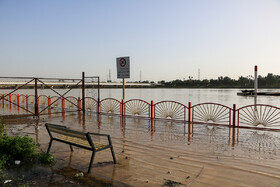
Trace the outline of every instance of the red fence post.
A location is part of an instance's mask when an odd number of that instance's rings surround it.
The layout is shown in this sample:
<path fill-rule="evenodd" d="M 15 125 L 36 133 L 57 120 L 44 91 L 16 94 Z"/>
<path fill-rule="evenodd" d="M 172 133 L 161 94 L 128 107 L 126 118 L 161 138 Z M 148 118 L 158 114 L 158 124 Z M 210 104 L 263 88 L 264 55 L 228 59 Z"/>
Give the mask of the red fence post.
<path fill-rule="evenodd" d="M 80 112 L 81 108 L 81 100 L 79 96 L 78 98 L 78 109 Z"/>
<path fill-rule="evenodd" d="M 154 108 L 154 101 L 152 99 L 151 104 L 151 119 L 154 119 L 154 111 L 155 113 Z"/>
<path fill-rule="evenodd" d="M 66 109 L 65 108 L 65 98 L 63 96 L 61 101 L 62 103 L 61 102 L 62 105 L 62 110 Z"/>
<path fill-rule="evenodd" d="M 48 96 L 48 107 L 50 110 L 51 106 L 51 98 L 52 97 Z"/>
<path fill-rule="evenodd" d="M 124 115 L 126 115 L 126 103 L 124 101 L 124 107 L 123 112 L 124 110 Z"/>
<path fill-rule="evenodd" d="M 121 104 L 121 108 L 120 106 L 121 111 L 120 111 L 122 116 L 124 116 L 124 102 L 122 98 Z"/>
<path fill-rule="evenodd" d="M 191 120 L 191 109 L 192 105 L 190 101 L 188 104 L 188 121 L 190 124 Z"/>
<path fill-rule="evenodd" d="M 236 124 L 236 104 L 233 104 L 233 125 L 235 128 Z"/>
<path fill-rule="evenodd" d="M 124 100 L 122 98 L 121 105 L 121 115 L 124 116 L 126 115 L 126 109 Z"/>
<path fill-rule="evenodd" d="M 6 95 L 2 94 L 2 103 L 4 108 L 4 100 L 5 102 L 4 96 Z"/>
<path fill-rule="evenodd" d="M 19 108 L 20 98 L 19 94 L 18 93 L 17 96 L 17 104 Z"/>

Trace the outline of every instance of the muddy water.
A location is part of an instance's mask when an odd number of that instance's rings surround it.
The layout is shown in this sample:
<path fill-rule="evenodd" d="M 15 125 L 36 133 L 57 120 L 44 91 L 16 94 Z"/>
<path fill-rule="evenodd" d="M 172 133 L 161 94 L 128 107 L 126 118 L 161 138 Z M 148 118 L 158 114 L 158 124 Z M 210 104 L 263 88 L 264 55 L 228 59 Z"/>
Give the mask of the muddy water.
<path fill-rule="evenodd" d="M 262 104 L 266 104 L 275 106 L 280 107 L 279 96 L 258 96 L 255 102 L 254 97 L 237 96 L 237 92 L 241 92 L 241 89 L 190 89 L 186 88 L 178 89 L 166 88 L 158 89 L 128 88 L 126 90 L 126 100 L 133 99 L 141 99 L 149 102 L 152 100 L 156 102 L 167 100 L 171 100 L 179 102 L 186 105 L 191 101 L 193 105 L 206 102 L 212 102 L 222 104 L 230 107 L 234 104 L 236 104 L 238 108 L 246 105 L 250 105 L 255 103 Z M 102 88 L 100 91 L 100 99 L 109 98 L 114 98 L 118 100 L 122 100 L 122 89 L 106 89 Z M 49 89 L 38 89 L 38 95 L 43 95 L 58 96 L 57 92 L 58 93 L 63 94 L 69 90 L 67 89 L 55 89 L 56 93 Z M 94 89 L 86 89 L 85 92 L 86 97 L 92 97 L 96 99 L 98 98 L 98 93 L 97 89 L 93 88 Z M 73 89 L 64 96 L 82 97 L 82 89 Z M 15 94 L 34 95 L 34 89 L 20 89 L 12 93 Z M 258 92 L 280 92 L 280 89 L 259 89 Z M 6 94 L 15 91 L 8 89 L 0 89 L 0 94 Z"/>
<path fill-rule="evenodd" d="M 196 124 L 192 125 L 167 121 L 151 121 L 146 119 L 126 118 L 115 116 L 89 114 L 82 116 L 75 113 L 64 116 L 56 113 L 50 117 L 46 115 L 41 117 L 39 122 L 31 122 L 27 124 L 11 124 L 7 126 L 9 134 L 16 135 L 27 135 L 35 139 L 39 149 L 46 151 L 50 139 L 43 123 L 48 122 L 69 126 L 69 128 L 87 132 L 93 132 L 106 133 L 111 135 L 118 163 L 114 165 L 109 150 L 98 152 L 95 158 L 92 173 L 77 181 L 82 185 L 97 185 L 93 181 L 101 181 L 105 184 L 111 184 L 115 186 L 194 186 L 280 186 L 280 132 L 274 132 L 243 129 L 234 129 L 226 127 Z M 63 183 L 70 184 L 78 180 L 73 178 L 74 174 L 80 172 L 86 173 L 92 152 L 82 149 L 76 148 L 71 152 L 69 146 L 54 141 L 51 151 L 57 159 L 55 166 L 47 171 L 51 177 L 47 177 L 43 184 L 54 184 Z"/>

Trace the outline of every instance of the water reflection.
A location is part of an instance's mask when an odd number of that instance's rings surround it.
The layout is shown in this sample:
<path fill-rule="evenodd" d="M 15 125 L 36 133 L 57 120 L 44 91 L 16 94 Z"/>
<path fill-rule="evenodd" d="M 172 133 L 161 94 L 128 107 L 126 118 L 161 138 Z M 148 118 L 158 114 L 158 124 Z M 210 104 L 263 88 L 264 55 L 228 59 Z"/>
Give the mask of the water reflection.
<path fill-rule="evenodd" d="M 63 113 L 52 114 L 50 119 L 47 112 L 43 122 L 41 118 L 30 125 L 9 125 L 9 129 L 20 129 L 21 134 L 27 134 L 34 138 L 39 149 L 46 150 L 49 140 L 48 135 L 44 126 L 44 122 L 49 122 L 66 125 L 70 128 L 86 132 L 97 132 L 111 135 L 118 162 L 120 164 L 114 165 L 106 159 L 110 156 L 107 152 L 99 157 L 93 166 L 94 170 L 93 174 L 84 177 L 97 176 L 101 172 L 110 182 L 108 183 L 115 183 L 114 179 L 120 179 L 119 172 L 133 170 L 135 166 L 146 169 L 146 165 L 152 165 L 153 168 L 156 163 L 161 166 L 167 167 L 170 162 L 166 162 L 167 154 L 178 155 L 188 155 L 184 159 L 189 159 L 192 163 L 196 158 L 192 157 L 190 158 L 188 154 L 203 155 L 209 158 L 215 158 L 220 165 L 227 158 L 234 160 L 239 156 L 243 159 L 270 159 L 274 160 L 279 159 L 280 143 L 280 137 L 279 132 L 273 132 L 248 129 L 232 128 L 227 126 L 223 126 L 177 122 L 169 120 L 156 120 L 108 115 L 104 115 L 92 113 L 86 113 L 84 116 L 81 112 L 73 113 Z M 68 146 L 58 145 L 54 147 L 53 152 L 58 160 L 52 171 L 53 176 L 51 177 L 50 182 L 57 181 L 57 174 L 65 176 L 73 176 L 77 173 L 86 171 L 91 154 L 78 148 L 71 152 Z M 207 162 L 204 160 L 200 162 L 195 161 L 198 165 Z M 178 164 L 184 164 L 181 159 Z M 138 173 L 137 169 L 132 172 Z M 173 156 L 174 160 L 179 158 Z"/>
<path fill-rule="evenodd" d="M 225 154 L 230 155 L 241 154 L 251 157 L 276 159 L 279 154 L 280 148 L 280 137 L 279 132 L 274 132 L 258 130 L 234 128 L 223 126 L 177 122 L 169 120 L 154 120 L 142 118 L 138 118 L 88 113 L 84 114 L 80 112 L 74 113 L 67 113 L 63 112 L 54 114 L 46 113 L 46 117 L 44 120 L 66 125 L 72 128 L 86 132 L 90 131 L 94 132 L 110 134 L 112 138 L 121 142 L 121 148 L 123 155 L 127 154 L 127 147 L 128 142 L 142 143 L 146 142 L 149 146 L 152 142 L 161 145 L 167 145 L 184 148 L 184 147 L 188 146 L 188 150 L 192 150 L 205 152 L 209 151 L 213 154 Z M 39 118 L 34 124 L 34 126 L 15 126 L 22 134 L 27 133 L 31 135 L 34 134 L 34 138 L 38 147 L 46 144 L 48 137 L 42 122 L 41 123 Z"/>

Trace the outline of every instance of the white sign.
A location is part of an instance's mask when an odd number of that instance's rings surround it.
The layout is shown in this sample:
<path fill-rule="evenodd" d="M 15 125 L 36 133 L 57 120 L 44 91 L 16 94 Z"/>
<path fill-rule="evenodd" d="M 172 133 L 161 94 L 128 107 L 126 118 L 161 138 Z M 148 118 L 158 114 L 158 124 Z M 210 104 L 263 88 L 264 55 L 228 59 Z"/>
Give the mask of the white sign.
<path fill-rule="evenodd" d="M 129 57 L 120 57 L 116 59 L 117 65 L 117 78 L 130 78 L 130 62 Z"/>

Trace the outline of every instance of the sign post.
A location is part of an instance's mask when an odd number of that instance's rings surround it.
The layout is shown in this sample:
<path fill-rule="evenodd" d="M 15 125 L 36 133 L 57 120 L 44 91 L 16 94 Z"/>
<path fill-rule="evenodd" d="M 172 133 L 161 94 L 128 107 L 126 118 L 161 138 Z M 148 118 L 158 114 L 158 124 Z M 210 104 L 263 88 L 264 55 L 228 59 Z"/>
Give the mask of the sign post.
<path fill-rule="evenodd" d="M 117 67 L 117 77 L 118 79 L 121 78 L 123 79 L 123 100 L 125 100 L 125 78 L 130 78 L 130 61 L 129 57 L 120 57 L 116 59 Z"/>

